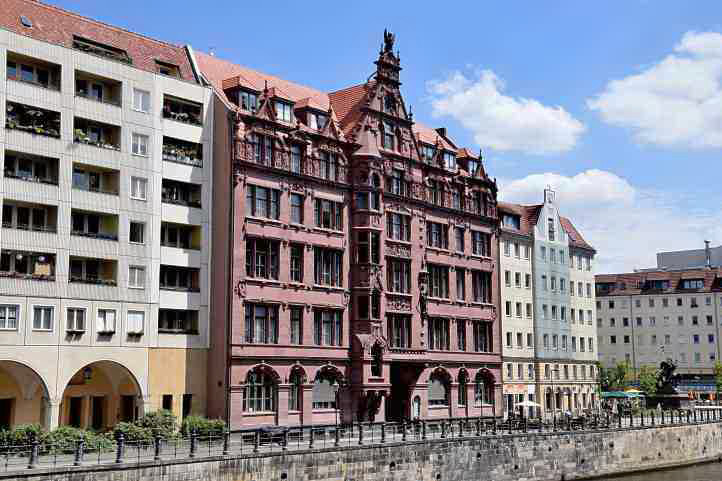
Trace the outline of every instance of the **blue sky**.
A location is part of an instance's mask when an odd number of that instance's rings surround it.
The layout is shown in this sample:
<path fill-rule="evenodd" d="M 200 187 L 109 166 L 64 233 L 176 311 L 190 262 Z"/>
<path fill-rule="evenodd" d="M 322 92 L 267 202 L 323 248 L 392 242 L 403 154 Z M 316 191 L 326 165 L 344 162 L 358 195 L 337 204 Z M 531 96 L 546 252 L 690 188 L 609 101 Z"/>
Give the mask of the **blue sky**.
<path fill-rule="evenodd" d="M 704 237 L 722 244 L 722 197 L 719 186 L 722 143 L 722 3 L 710 1 L 682 2 L 621 1 L 613 2 L 429 2 L 183 2 L 126 0 L 120 3 L 63 0 L 52 3 L 94 18 L 173 43 L 190 44 L 199 51 L 215 50 L 216 56 L 327 91 L 363 82 L 371 74 L 385 27 L 395 32 L 401 56 L 403 91 L 407 103 L 412 105 L 416 120 L 434 126 L 446 125 L 458 144 L 483 149 L 487 170 L 501 181 L 503 199 L 522 202 L 539 202 L 544 184 L 556 188 L 562 212 L 569 215 L 599 251 L 599 271 L 629 270 L 654 264 L 654 251 L 701 247 Z"/>

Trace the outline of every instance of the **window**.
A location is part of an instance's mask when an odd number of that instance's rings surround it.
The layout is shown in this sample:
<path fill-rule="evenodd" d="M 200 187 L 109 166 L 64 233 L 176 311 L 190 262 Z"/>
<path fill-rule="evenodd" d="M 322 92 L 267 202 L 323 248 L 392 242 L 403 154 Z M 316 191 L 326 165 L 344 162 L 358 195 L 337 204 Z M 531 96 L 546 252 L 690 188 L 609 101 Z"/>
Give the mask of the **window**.
<path fill-rule="evenodd" d="M 147 179 L 138 177 L 131 177 L 131 189 L 130 198 L 138 200 L 147 200 Z"/>
<path fill-rule="evenodd" d="M 273 380 L 269 374 L 252 371 L 247 376 L 245 387 L 243 389 L 243 412 L 274 412 L 276 409 L 276 386 Z"/>
<path fill-rule="evenodd" d="M 491 273 L 480 271 L 472 271 L 472 292 L 474 302 L 489 303 L 491 302 Z"/>
<path fill-rule="evenodd" d="M 380 295 L 379 291 L 375 290 L 369 295 L 358 295 L 357 299 L 358 319 L 380 319 Z"/>
<path fill-rule="evenodd" d="M 279 276 L 279 241 L 257 238 L 246 238 L 246 276 L 253 278 L 258 278 L 278 280 Z"/>
<path fill-rule="evenodd" d="M 356 262 L 360 264 L 366 264 L 370 263 L 375 264 L 380 264 L 380 235 L 378 232 L 358 231 L 357 234 L 356 257 Z"/>
<path fill-rule="evenodd" d="M 312 409 L 336 409 L 336 404 L 338 384 L 329 374 L 323 373 L 319 373 L 314 382 L 312 392 Z"/>
<path fill-rule="evenodd" d="M 384 121 L 382 125 L 383 133 L 383 148 L 389 150 L 395 150 L 395 140 L 394 125 L 388 121 Z"/>
<path fill-rule="evenodd" d="M 291 212 L 290 218 L 292 223 L 301 224 L 303 223 L 303 195 L 295 193 L 291 193 L 289 197 L 290 201 L 290 208 Z"/>
<path fill-rule="evenodd" d="M 517 348 L 523 348 L 523 334 L 521 333 L 517 333 L 516 336 L 516 343 Z"/>
<path fill-rule="evenodd" d="M 272 219 L 279 219 L 279 213 L 280 191 L 278 190 L 248 184 L 246 192 L 246 215 L 250 216 L 267 218 Z"/>
<path fill-rule="evenodd" d="M 531 318 L 532 316 L 532 305 L 531 303 L 527 303 L 526 306 L 526 316 L 527 318 Z"/>
<path fill-rule="evenodd" d="M 376 192 L 356 192 L 356 208 L 360 210 L 374 210 L 378 211 L 380 208 L 379 194 Z"/>
<path fill-rule="evenodd" d="M 552 263 L 556 263 L 556 250 L 554 249 L 550 249 L 549 255 L 551 264 Z"/>
<path fill-rule="evenodd" d="M 458 350 L 462 351 L 466 351 L 466 321 L 462 319 L 457 319 L 456 322 L 457 328 L 457 332 Z"/>
<path fill-rule="evenodd" d="M 504 281 L 506 286 L 509 287 L 511 286 L 511 271 L 506 270 L 505 272 L 504 270 Z"/>
<path fill-rule="evenodd" d="M 277 101 L 275 103 L 276 115 L 277 119 L 284 122 L 291 122 L 291 105 L 285 102 Z"/>
<path fill-rule="evenodd" d="M 73 307 L 69 307 L 67 312 L 66 323 L 65 327 L 68 332 L 85 332 L 85 309 L 81 309 Z"/>
<path fill-rule="evenodd" d="M 526 245 L 524 247 L 524 259 L 526 259 L 528 260 L 530 256 L 530 246 Z"/>
<path fill-rule="evenodd" d="M 557 284 L 556 282 L 556 278 L 555 276 L 551 276 L 550 285 L 552 291 L 556 291 Z"/>
<path fill-rule="evenodd" d="M 541 246 L 540 249 L 540 254 L 541 260 L 546 260 L 546 248 L 545 246 Z"/>
<path fill-rule="evenodd" d="M 290 306 L 290 343 L 293 344 L 299 345 L 303 344 L 303 308 L 298 306 Z"/>
<path fill-rule="evenodd" d="M 141 134 L 133 133 L 132 136 L 132 153 L 136 155 L 145 156 L 149 156 L 149 136 Z"/>
<path fill-rule="evenodd" d="M 344 204 L 328 200 L 316 198 L 315 201 L 315 216 L 316 226 L 322 228 L 340 231 L 343 229 L 342 215 L 343 211 L 343 205 Z"/>
<path fill-rule="evenodd" d="M 144 223 L 131 221 L 129 225 L 129 243 L 144 244 L 144 231 L 145 225 Z"/>
<path fill-rule="evenodd" d="M 509 317 L 512 315 L 512 307 L 511 309 L 512 304 L 511 301 L 506 301 L 505 304 L 505 314 L 508 318 Z"/>
<path fill-rule="evenodd" d="M 17 330 L 18 326 L 18 319 L 19 305 L 0 305 L 0 330 Z"/>
<path fill-rule="evenodd" d="M 303 282 L 303 263 L 304 265 L 303 257 L 304 247 L 300 244 L 296 244 L 292 243 L 290 246 L 290 280 L 293 282 Z"/>
<path fill-rule="evenodd" d="M 526 340 L 526 347 L 531 348 L 533 347 L 533 337 L 532 333 L 527 333 Z"/>
<path fill-rule="evenodd" d="M 475 382 L 475 402 L 476 406 L 487 405 L 494 401 L 493 400 L 493 382 L 486 382 L 483 378 L 482 373 L 478 373 Z"/>
<path fill-rule="evenodd" d="M 548 220 L 548 240 L 550 241 L 554 241 L 555 239 L 555 224 L 554 219 L 550 218 Z"/>
<path fill-rule="evenodd" d="M 446 225 L 434 222 L 427 222 L 427 245 L 431 247 L 446 249 L 448 248 L 448 225 Z"/>
<path fill-rule="evenodd" d="M 411 348 L 411 315 L 393 314 L 387 314 L 387 324 L 389 332 L 388 337 L 391 343 L 391 347 L 400 348 Z"/>
<path fill-rule="evenodd" d="M 457 167 L 456 162 L 456 156 L 455 154 L 450 152 L 444 151 L 443 155 L 445 168 L 449 170 L 456 171 Z"/>
<path fill-rule="evenodd" d="M 129 276 L 128 287 L 133 288 L 145 289 L 145 267 L 139 266 L 129 266 Z"/>
<path fill-rule="evenodd" d="M 319 130 L 323 130 L 326 125 L 329 116 L 319 113 L 313 112 L 309 112 L 308 117 L 309 125 L 312 129 Z"/>
<path fill-rule="evenodd" d="M 302 173 L 302 156 L 301 149 L 298 145 L 292 144 L 290 150 L 290 154 L 291 152 L 290 158 L 291 162 L 290 163 L 290 168 L 291 172 L 299 174 Z"/>
<path fill-rule="evenodd" d="M 387 212 L 387 234 L 390 239 L 406 241 L 410 241 L 411 225 L 411 220 L 410 216 L 395 213 L 391 212 Z"/>
<path fill-rule="evenodd" d="M 464 250 L 464 228 L 458 227 L 454 227 L 455 247 L 456 251 L 459 252 L 463 252 Z"/>
<path fill-rule="evenodd" d="M 549 336 L 548 334 L 544 334 L 543 337 L 543 346 L 546 350 L 549 346 Z"/>
<path fill-rule="evenodd" d="M 278 344 L 278 306 L 274 305 L 247 303 L 245 306 L 245 342 L 251 344 Z"/>
<path fill-rule="evenodd" d="M 53 330 L 53 307 L 45 306 L 35 306 L 33 309 L 33 330 L 49 331 Z"/>
<path fill-rule="evenodd" d="M 428 321 L 428 348 L 431 350 L 444 350 L 448 351 L 450 349 L 449 338 L 449 320 L 445 318 L 430 318 Z"/>
<path fill-rule="evenodd" d="M 176 78 L 180 78 L 180 71 L 178 66 L 174 64 L 169 63 L 156 60 L 155 62 L 156 64 L 157 72 L 162 75 Z"/>
<path fill-rule="evenodd" d="M 559 281 L 559 288 L 560 292 L 565 292 L 566 288 L 565 284 L 565 280 L 564 278 L 560 278 Z"/>
<path fill-rule="evenodd" d="M 335 310 L 314 310 L 314 341 L 316 345 L 340 346 L 343 345 L 343 341 L 342 312 Z"/>
<path fill-rule="evenodd" d="M 517 272 L 516 271 L 514 278 L 515 276 L 515 287 L 520 288 L 521 288 L 521 273 Z"/>
<path fill-rule="evenodd" d="M 683 279 L 681 284 L 681 288 L 684 289 L 703 289 L 704 287 L 704 280 L 702 279 Z"/>
<path fill-rule="evenodd" d="M 465 300 L 465 281 L 466 273 L 465 269 L 456 267 L 456 296 L 457 300 Z"/>
<path fill-rule="evenodd" d="M 541 278 L 541 282 L 544 290 L 548 290 L 547 276 L 546 275 L 542 275 Z"/>
<path fill-rule="evenodd" d="M 97 332 L 103 334 L 109 334 L 115 332 L 116 326 L 115 328 L 116 311 L 108 309 L 98 309 L 97 314 L 97 320 L 96 324 Z"/>
<path fill-rule="evenodd" d="M 516 258 L 520 258 L 520 246 L 518 242 L 515 242 L 514 245 L 514 255 Z"/>
<path fill-rule="evenodd" d="M 436 155 L 436 150 L 433 146 L 426 144 L 420 144 L 421 160 L 427 164 L 432 162 Z"/>
<path fill-rule="evenodd" d="M 509 241 L 504 241 L 504 255 L 508 257 L 511 253 L 510 245 Z"/>
<path fill-rule="evenodd" d="M 144 331 L 144 325 L 145 311 L 137 311 L 129 310 L 127 313 L 127 330 L 128 334 L 135 335 L 141 335 Z"/>
<path fill-rule="evenodd" d="M 409 260 L 404 260 L 392 258 L 387 259 L 387 281 L 389 292 L 410 293 L 411 291 L 411 264 Z M 458 279 L 458 272 L 457 274 L 457 281 Z"/>
<path fill-rule="evenodd" d="M 525 281 L 524 285 L 527 289 L 531 288 L 531 274 L 525 274 Z"/>
<path fill-rule="evenodd" d="M 256 93 L 245 91 L 239 91 L 239 106 L 244 110 L 254 112 L 256 111 L 258 102 L 258 97 Z"/>
<path fill-rule="evenodd" d="M 492 341 L 493 337 L 491 323 L 477 320 L 478 321 L 473 321 L 472 325 L 474 342 L 474 352 L 492 352 Z"/>
<path fill-rule="evenodd" d="M 429 380 L 428 393 L 428 403 L 430 407 L 435 406 L 449 406 L 449 391 L 448 384 L 444 378 L 438 373 L 433 373 Z"/>
<path fill-rule="evenodd" d="M 164 333 L 181 334 L 198 334 L 198 310 L 168 309 L 159 309 L 158 314 L 158 332 Z"/>
<path fill-rule="evenodd" d="M 292 371 L 289 381 L 290 386 L 289 393 L 289 403 L 288 408 L 289 412 L 296 411 L 300 411 L 302 408 L 302 378 L 301 373 L 297 371 Z"/>
<path fill-rule="evenodd" d="M 144 90 L 133 88 L 133 109 L 140 112 L 148 113 L 150 110 L 150 93 Z"/>
<path fill-rule="evenodd" d="M 316 247 L 314 249 L 314 266 L 315 270 L 314 275 L 315 283 L 319 285 L 342 287 L 342 260 L 343 252 L 331 249 Z"/>
<path fill-rule="evenodd" d="M 506 367 L 506 377 L 509 379 L 513 379 L 513 364 L 507 364 Z"/>
<path fill-rule="evenodd" d="M 448 285 L 448 266 L 432 265 L 428 265 L 429 272 L 429 276 L 431 289 L 430 293 L 431 297 L 442 298 L 449 298 Z"/>
<path fill-rule="evenodd" d="M 472 231 L 472 253 L 475 255 L 485 256 L 487 257 L 491 256 L 491 236 L 486 233 L 478 231 Z M 508 246 L 508 242 L 506 245 Z"/>
<path fill-rule="evenodd" d="M 558 350 L 558 335 L 554 334 L 553 336 L 552 334 L 552 348 L 556 350 L 557 348 Z"/>

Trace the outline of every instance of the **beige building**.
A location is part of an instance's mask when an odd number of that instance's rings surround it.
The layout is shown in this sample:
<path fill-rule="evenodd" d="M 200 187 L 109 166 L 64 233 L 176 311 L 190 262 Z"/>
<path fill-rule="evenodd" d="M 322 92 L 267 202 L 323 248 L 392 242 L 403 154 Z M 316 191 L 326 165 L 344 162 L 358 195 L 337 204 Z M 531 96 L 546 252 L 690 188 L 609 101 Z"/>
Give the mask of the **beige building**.
<path fill-rule="evenodd" d="M 180 415 L 205 411 L 205 370 L 208 340 L 208 279 L 212 116 L 209 89 L 200 85 L 188 50 L 93 21 L 32 0 L 5 0 L 0 28 L 0 143 L 2 227 L 0 231 L 0 426 L 39 422 L 50 428 L 62 423 L 99 429 L 163 406 Z"/>

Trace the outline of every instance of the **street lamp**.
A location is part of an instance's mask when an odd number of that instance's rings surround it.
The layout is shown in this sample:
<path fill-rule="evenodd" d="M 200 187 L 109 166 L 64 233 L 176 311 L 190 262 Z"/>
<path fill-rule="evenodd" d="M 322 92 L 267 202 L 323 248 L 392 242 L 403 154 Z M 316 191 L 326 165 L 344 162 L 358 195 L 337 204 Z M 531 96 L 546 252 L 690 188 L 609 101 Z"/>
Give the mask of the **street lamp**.
<path fill-rule="evenodd" d="M 557 401 L 556 397 L 556 393 L 554 389 L 554 382 L 555 378 L 559 373 L 559 369 L 558 365 L 554 365 L 556 366 L 551 370 L 552 377 L 551 375 L 552 400 L 553 422 L 553 430 L 556 431 L 556 401 Z"/>

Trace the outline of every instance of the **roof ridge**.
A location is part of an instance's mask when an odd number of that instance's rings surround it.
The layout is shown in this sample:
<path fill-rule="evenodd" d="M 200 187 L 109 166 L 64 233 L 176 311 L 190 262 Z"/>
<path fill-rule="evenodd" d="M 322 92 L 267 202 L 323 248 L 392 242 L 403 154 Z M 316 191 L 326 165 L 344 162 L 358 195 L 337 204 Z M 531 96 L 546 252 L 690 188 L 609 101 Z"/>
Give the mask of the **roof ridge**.
<path fill-rule="evenodd" d="M 183 45 L 174 44 L 166 41 L 151 37 L 147 35 L 130 30 L 126 28 L 115 26 L 99 20 L 76 13 L 54 5 L 47 4 L 40 0 L 20 0 L 26 3 L 31 3 L 47 9 L 57 11 L 57 12 L 103 26 L 116 31 L 129 34 L 164 45 L 176 48 L 183 48 Z"/>

